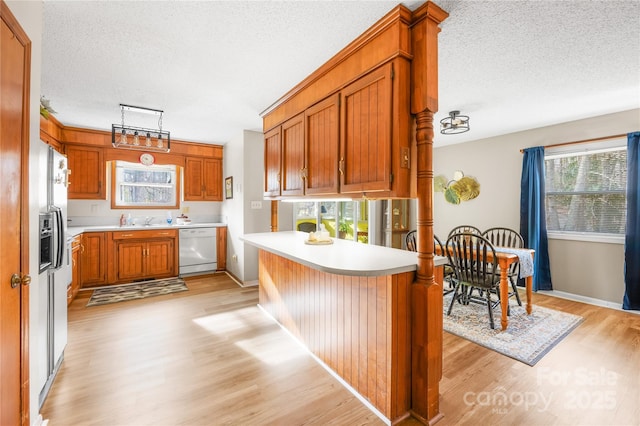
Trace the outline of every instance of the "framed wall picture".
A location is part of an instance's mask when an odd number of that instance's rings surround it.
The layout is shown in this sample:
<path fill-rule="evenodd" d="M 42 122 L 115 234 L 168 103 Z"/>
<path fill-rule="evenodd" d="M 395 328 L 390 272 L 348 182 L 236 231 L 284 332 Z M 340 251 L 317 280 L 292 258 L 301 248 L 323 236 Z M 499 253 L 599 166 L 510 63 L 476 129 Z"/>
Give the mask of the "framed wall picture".
<path fill-rule="evenodd" d="M 233 197 L 233 177 L 231 176 L 226 178 L 225 179 L 225 195 L 226 199 L 232 199 Z"/>

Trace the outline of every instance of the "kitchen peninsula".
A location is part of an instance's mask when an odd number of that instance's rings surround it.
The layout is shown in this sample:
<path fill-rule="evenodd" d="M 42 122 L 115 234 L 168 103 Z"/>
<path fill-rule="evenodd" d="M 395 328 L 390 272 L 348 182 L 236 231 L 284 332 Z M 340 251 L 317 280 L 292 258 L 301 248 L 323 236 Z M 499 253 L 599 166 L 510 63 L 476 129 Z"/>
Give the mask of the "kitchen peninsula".
<path fill-rule="evenodd" d="M 417 267 L 417 253 L 413 252 L 337 239 L 327 245 L 312 245 L 304 243 L 310 234 L 296 231 L 244 234 L 243 241 L 259 248 L 259 302 L 261 307 L 296 338 L 378 415 L 391 424 L 409 415 L 411 394 L 411 287 Z M 442 282 L 442 265 L 447 262 L 445 258 L 436 256 L 434 261 L 437 282 Z"/>
<path fill-rule="evenodd" d="M 402 199 L 415 198 L 417 202 L 415 271 L 391 271 L 377 275 L 345 275 L 322 271 L 263 249 L 259 256 L 260 298 L 268 304 L 266 308 L 325 362 L 392 423 L 410 415 L 422 423 L 431 424 L 441 419 L 439 383 L 442 377 L 442 285 L 434 277 L 436 273 L 433 250 L 433 115 L 438 109 L 438 27 L 449 15 L 429 0 L 412 11 L 402 5 L 398 5 L 263 112 L 264 152 L 264 197 L 275 201 L 298 198 Z M 358 246 L 344 253 L 353 266 L 363 254 Z M 278 204 L 272 204 L 271 231 L 279 230 Z M 315 248 L 340 250 L 337 246 Z"/>

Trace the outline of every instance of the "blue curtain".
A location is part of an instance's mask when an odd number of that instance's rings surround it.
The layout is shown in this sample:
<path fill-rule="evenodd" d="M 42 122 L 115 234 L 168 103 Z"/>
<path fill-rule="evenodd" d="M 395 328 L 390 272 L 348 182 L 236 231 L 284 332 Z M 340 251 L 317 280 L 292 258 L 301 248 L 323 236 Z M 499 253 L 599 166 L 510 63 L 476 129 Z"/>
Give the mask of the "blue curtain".
<path fill-rule="evenodd" d="M 548 246 L 545 211 L 545 180 L 544 157 L 544 147 L 535 147 L 524 150 L 521 185 L 520 216 L 520 232 L 524 239 L 525 246 L 535 250 L 534 261 L 533 290 L 552 290 Z"/>
<path fill-rule="evenodd" d="M 627 200 L 624 273 L 625 281 L 625 293 L 623 301 L 623 309 L 628 310 L 640 310 L 640 222 L 639 218 L 640 212 L 640 199 L 639 195 L 640 185 L 640 176 L 638 166 L 640 155 L 639 143 L 640 139 L 640 132 L 628 133 L 627 156 Z"/>

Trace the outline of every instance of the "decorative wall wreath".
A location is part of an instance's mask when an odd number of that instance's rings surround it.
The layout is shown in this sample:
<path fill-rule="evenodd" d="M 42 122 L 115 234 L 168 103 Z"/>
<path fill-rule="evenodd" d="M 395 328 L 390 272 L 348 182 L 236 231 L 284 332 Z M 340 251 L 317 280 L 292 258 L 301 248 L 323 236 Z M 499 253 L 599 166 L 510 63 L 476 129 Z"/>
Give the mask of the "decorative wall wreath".
<path fill-rule="evenodd" d="M 463 171 L 454 171 L 453 180 L 448 180 L 446 176 L 442 175 L 439 175 L 434 178 L 434 192 L 443 192 L 446 201 L 452 204 L 460 204 L 461 201 L 468 201 L 477 197 L 480 192 L 480 184 L 474 177 L 464 176 Z"/>

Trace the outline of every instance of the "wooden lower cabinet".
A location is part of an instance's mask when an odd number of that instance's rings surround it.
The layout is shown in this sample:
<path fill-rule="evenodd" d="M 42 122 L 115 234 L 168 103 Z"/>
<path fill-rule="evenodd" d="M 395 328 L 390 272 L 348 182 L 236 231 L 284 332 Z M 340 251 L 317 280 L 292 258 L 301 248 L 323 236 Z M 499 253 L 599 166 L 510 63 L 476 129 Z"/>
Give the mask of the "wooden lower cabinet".
<path fill-rule="evenodd" d="M 178 229 L 158 229 L 156 230 L 127 230 L 108 232 L 89 232 L 82 234 L 82 245 L 74 246 L 72 257 L 74 264 L 74 278 L 68 295 L 69 304 L 79 288 L 86 288 L 154 279 L 173 277 L 178 275 L 179 268 Z M 217 227 L 217 267 L 219 271 L 226 269 L 227 227 Z M 74 283 L 78 286 L 74 293 L 72 289 Z"/>
<path fill-rule="evenodd" d="M 67 298 L 67 304 L 69 305 L 73 300 L 76 296 L 80 288 L 81 279 L 80 274 L 81 246 L 81 236 L 79 235 L 74 237 L 72 243 L 71 258 L 72 276 L 72 280 L 68 287 Z"/>
<path fill-rule="evenodd" d="M 81 268 L 80 272 L 81 276 L 81 288 L 92 287 L 106 284 L 107 280 L 107 236 L 108 232 L 87 232 L 82 235 L 82 241 Z"/>
<path fill-rule="evenodd" d="M 217 270 L 222 271 L 226 270 L 226 263 L 227 255 L 226 257 L 227 237 L 227 230 L 226 226 L 224 227 L 217 227 L 216 240 L 217 248 L 216 246 L 217 260 Z"/>
<path fill-rule="evenodd" d="M 177 275 L 178 267 L 177 230 L 163 230 L 153 231 L 118 231 L 112 233 L 112 243 L 111 252 L 114 259 L 114 263 L 110 275 L 109 283 L 119 283 L 143 280 L 165 278 Z"/>
<path fill-rule="evenodd" d="M 135 279 L 145 276 L 143 264 L 145 260 L 145 251 L 146 243 L 139 241 L 114 241 L 114 250 L 116 254 L 116 278 L 118 281 Z"/>

